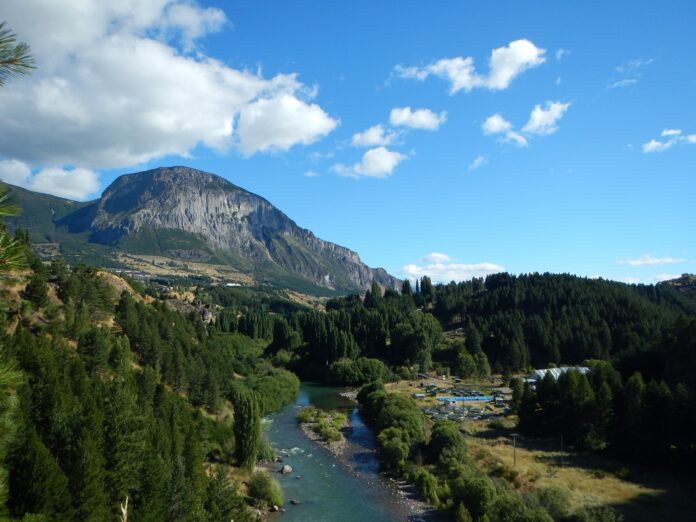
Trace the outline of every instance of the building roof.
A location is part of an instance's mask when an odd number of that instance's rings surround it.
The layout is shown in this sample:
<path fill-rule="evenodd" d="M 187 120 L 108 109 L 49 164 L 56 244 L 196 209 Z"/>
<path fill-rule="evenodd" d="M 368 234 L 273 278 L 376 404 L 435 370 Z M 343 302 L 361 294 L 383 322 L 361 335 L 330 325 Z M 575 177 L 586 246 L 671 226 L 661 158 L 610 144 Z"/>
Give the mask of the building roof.
<path fill-rule="evenodd" d="M 535 381 L 543 379 L 547 373 L 551 374 L 553 378 L 557 380 L 561 375 L 569 371 L 575 371 L 582 374 L 586 374 L 590 372 L 590 369 L 587 367 L 582 367 L 578 366 L 572 367 L 564 366 L 564 367 L 541 369 L 536 369 L 529 375 L 528 380 Z"/>

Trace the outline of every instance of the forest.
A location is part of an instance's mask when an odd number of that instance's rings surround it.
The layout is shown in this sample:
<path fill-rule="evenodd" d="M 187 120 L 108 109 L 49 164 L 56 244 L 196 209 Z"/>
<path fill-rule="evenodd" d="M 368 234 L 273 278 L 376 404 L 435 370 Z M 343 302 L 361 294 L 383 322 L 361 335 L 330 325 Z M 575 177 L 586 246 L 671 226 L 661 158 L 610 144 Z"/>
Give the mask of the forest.
<path fill-rule="evenodd" d="M 24 247 L 28 238 L 20 232 L 11 239 L 23 253 L 24 275 L 3 274 L 2 363 L 0 367 L 3 481 L 2 502 L 5 518 L 28 520 L 114 520 L 126 512 L 129 520 L 194 520 L 198 521 L 253 520 L 256 516 L 250 507 L 264 507 L 277 497 L 271 477 L 251 475 L 243 492 L 229 474 L 246 475 L 260 459 L 273 457 L 260 433 L 260 417 L 293 400 L 300 386 L 296 375 L 273 367 L 261 358 L 264 346 L 240 333 L 226 333 L 204 324 L 196 313 L 185 316 L 120 282 L 120 293 L 109 275 L 88 266 L 67 267 L 59 258 L 46 265 Z"/>
<path fill-rule="evenodd" d="M 301 379 L 355 386 L 365 385 L 359 396 L 366 416 L 374 425 L 384 467 L 416 484 L 425 499 L 461 520 L 498 520 L 513 507 L 522 520 L 612 520 L 613 511 L 571 511 L 559 491 L 536 491 L 520 498 L 478 470 L 466 454 L 466 444 L 458 428 L 444 421 L 430 426 L 413 401 L 385 393 L 380 383 L 431 371 L 487 380 L 492 373 L 523 374 L 532 367 L 584 363 L 593 369 L 588 376 L 569 372 L 557 381 L 545 379 L 534 388 L 512 379 L 520 431 L 531 436 L 563 435 L 570 446 L 655 464 L 686 468 L 694 459 L 696 321 L 693 298 L 664 285 L 644 287 L 563 275 L 494 275 L 482 280 L 434 286 L 426 276 L 396 292 L 374 285 L 366 293 L 330 298 L 321 311 L 291 301 L 283 291 L 270 288 L 226 288 L 197 284 L 195 300 L 213 312 L 212 321 L 195 311 L 185 315 L 171 308 L 158 287 L 131 284 L 85 264 L 69 267 L 59 257 L 44 263 L 29 249 L 30 239 L 21 229 L 10 239 L 25 259 L 20 272 L 5 273 L 2 317 L 3 459 L 7 486 L 2 493 L 7 516 L 17 519 L 31 515 L 36 520 L 101 520 L 117 517 L 125 505 L 131 520 L 243 520 L 255 517 L 250 508 L 277 502 L 279 493 L 269 476 L 249 473 L 259 458 L 272 457 L 260 433 L 259 418 L 294 400 Z M 247 475 L 244 489 L 229 478 L 236 469 Z"/>

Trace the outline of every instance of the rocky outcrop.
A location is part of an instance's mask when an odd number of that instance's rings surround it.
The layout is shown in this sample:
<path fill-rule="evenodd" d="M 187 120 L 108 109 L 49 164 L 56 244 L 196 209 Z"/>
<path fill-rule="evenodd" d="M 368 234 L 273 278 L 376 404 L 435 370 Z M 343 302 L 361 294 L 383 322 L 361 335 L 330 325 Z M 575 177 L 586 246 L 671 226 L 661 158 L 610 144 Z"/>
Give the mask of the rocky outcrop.
<path fill-rule="evenodd" d="M 122 243 L 124 239 L 153 230 L 164 230 L 183 233 L 198 238 L 213 251 L 225 252 L 254 263 L 268 263 L 294 275 L 298 275 L 320 286 L 339 289 L 368 288 L 373 280 L 388 288 L 397 288 L 401 282 L 383 270 L 366 267 L 356 252 L 318 238 L 310 231 L 302 228 L 265 199 L 243 189 L 216 175 L 184 167 L 169 167 L 121 176 L 106 189 L 101 198 L 63 219 L 63 223 L 74 232 L 90 232 L 90 241 L 114 246 Z M 203 258 L 207 255 L 185 247 L 168 251 L 171 257 Z"/>

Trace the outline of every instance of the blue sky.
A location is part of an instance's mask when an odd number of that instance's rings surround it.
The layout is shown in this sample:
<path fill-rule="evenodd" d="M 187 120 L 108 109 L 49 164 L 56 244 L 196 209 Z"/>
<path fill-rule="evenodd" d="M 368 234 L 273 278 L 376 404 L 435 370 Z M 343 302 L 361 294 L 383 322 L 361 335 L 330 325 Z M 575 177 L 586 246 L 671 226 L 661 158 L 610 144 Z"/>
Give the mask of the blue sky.
<path fill-rule="evenodd" d="M 9 0 L 3 10 L 9 25 L 34 48 L 39 67 L 31 77 L 11 81 L 0 93 L 0 107 L 9 122 L 0 133 L 0 178 L 34 189 L 82 199 L 94 197 L 119 174 L 162 165 L 181 164 L 214 172 L 266 198 L 317 236 L 355 249 L 370 266 L 383 266 L 396 276 L 430 275 L 437 279 L 465 278 L 503 269 L 513 273 L 551 271 L 648 283 L 696 269 L 694 241 L 696 172 L 696 65 L 695 5 L 691 2 L 479 2 L 198 2 L 146 0 L 115 8 L 78 0 L 61 3 L 61 12 L 50 12 L 36 0 Z"/>

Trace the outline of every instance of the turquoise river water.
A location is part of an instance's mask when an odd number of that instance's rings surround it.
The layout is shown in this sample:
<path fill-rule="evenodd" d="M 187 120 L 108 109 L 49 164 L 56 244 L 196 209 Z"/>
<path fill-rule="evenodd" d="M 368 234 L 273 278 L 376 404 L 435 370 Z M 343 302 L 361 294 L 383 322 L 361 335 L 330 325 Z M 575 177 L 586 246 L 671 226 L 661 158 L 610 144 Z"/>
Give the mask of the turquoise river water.
<path fill-rule="evenodd" d="M 408 508 L 390 483 L 379 474 L 379 464 L 374 452 L 374 435 L 371 429 L 365 425 L 354 402 L 340 396 L 338 388 L 322 387 L 303 383 L 295 403 L 269 416 L 264 422 L 267 437 L 283 459 L 283 464 L 277 464 L 278 470 L 284 463 L 292 466 L 293 472 L 287 475 L 274 474 L 284 491 L 286 512 L 274 517 L 274 521 L 283 522 L 301 521 L 306 522 L 381 522 L 414 520 L 418 517 L 409 517 Z M 338 459 L 327 450 L 304 435 L 296 420 L 297 409 L 307 404 L 326 409 L 342 409 L 349 415 L 352 428 L 347 436 L 348 448 L 346 459 Z M 300 502 L 296 506 L 289 503 L 293 499 Z"/>

